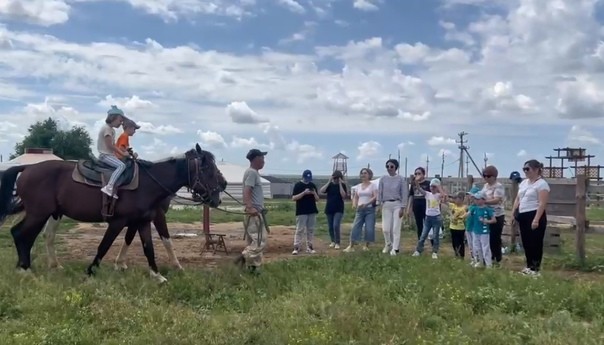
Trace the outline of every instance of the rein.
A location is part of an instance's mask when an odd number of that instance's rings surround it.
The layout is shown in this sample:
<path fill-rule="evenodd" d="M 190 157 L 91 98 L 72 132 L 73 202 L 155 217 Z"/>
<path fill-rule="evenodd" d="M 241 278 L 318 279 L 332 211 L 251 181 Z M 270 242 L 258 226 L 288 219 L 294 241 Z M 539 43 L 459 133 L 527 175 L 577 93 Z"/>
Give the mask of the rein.
<path fill-rule="evenodd" d="M 152 180 L 158 184 L 161 188 L 170 193 L 171 198 L 177 197 L 188 201 L 193 202 L 193 205 L 205 205 L 205 203 L 197 198 L 182 197 L 173 192 L 164 185 L 157 179 L 151 173 L 143 164 L 139 164 L 139 167 L 142 167 L 145 172 L 150 176 Z M 227 213 L 241 215 L 248 215 L 244 212 L 231 211 L 217 207 L 211 207 L 217 210 Z M 199 170 L 196 163 L 196 170 L 194 183 L 201 186 L 205 188 L 201 182 L 198 175 Z M 245 205 L 242 203 L 225 190 L 223 192 L 240 205 L 243 206 Z M 190 189 L 193 189 L 191 185 L 191 174 L 188 174 Z M 186 204 L 173 199 L 173 201 L 182 205 Z M 197 161 L 197 157 L 193 160 Z"/>

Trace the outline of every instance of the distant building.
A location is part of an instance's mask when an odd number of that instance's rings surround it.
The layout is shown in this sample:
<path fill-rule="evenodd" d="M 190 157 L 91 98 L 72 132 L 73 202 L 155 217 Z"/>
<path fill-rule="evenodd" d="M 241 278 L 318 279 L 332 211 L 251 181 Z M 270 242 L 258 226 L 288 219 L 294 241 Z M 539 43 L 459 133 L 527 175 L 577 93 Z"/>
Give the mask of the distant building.
<path fill-rule="evenodd" d="M 270 191 L 273 198 L 291 198 L 293 190 L 293 183 L 283 179 L 276 177 L 268 175 L 262 175 L 261 177 L 270 182 Z"/>

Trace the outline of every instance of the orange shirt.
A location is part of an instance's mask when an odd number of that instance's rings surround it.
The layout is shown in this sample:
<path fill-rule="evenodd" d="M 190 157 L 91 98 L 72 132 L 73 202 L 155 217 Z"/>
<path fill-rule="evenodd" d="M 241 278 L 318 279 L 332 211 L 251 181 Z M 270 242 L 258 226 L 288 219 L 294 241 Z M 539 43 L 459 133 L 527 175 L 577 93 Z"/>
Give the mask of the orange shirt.
<path fill-rule="evenodd" d="M 116 145 L 116 146 L 125 150 L 126 150 L 130 147 L 129 142 L 129 138 L 128 134 L 124 132 L 124 133 L 121 134 L 117 140 Z M 123 159 L 124 157 L 118 153 L 116 151 L 116 155 L 119 159 Z"/>

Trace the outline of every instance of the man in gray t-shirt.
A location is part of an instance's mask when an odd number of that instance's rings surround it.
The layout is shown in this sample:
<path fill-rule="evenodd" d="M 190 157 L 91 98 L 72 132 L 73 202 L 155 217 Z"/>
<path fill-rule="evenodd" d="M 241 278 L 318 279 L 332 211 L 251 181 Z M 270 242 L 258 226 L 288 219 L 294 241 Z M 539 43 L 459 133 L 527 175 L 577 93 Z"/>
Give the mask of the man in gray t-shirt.
<path fill-rule="evenodd" d="M 241 256 L 235 262 L 239 264 L 247 264 L 250 271 L 255 272 L 262 262 L 263 251 L 266 246 L 267 235 L 266 223 L 264 213 L 264 199 L 261 178 L 259 172 L 264 166 L 264 158 L 267 152 L 263 152 L 257 149 L 251 149 L 245 157 L 250 161 L 250 166 L 245 172 L 243 178 L 243 202 L 245 206 L 244 228 L 247 245 L 242 252 Z"/>

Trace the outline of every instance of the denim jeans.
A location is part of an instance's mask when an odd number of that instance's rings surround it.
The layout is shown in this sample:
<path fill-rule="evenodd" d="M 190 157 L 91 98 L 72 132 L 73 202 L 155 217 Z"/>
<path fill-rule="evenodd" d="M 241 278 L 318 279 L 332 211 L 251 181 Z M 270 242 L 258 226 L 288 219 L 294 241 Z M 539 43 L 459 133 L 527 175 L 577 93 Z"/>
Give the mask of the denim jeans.
<path fill-rule="evenodd" d="M 376 212 L 375 207 L 369 206 L 357 209 L 351 232 L 350 240 L 351 244 L 355 244 L 361 241 L 361 233 L 364 224 L 365 230 L 364 242 L 375 242 L 375 232 Z"/>
<path fill-rule="evenodd" d="M 441 214 L 437 216 L 426 216 L 424 221 L 422 233 L 419 240 L 417 244 L 416 251 L 422 254 L 424 247 L 424 242 L 428 237 L 430 230 L 435 229 L 434 233 L 438 234 L 440 229 L 442 225 L 442 219 Z M 436 235 L 438 236 L 433 236 L 432 245 L 432 249 L 433 253 L 438 253 L 439 247 L 440 236 Z"/>
<path fill-rule="evenodd" d="M 326 214 L 328 226 L 329 234 L 332 243 L 340 245 L 341 221 L 343 217 L 343 213 L 338 212 L 333 214 Z"/>

